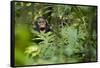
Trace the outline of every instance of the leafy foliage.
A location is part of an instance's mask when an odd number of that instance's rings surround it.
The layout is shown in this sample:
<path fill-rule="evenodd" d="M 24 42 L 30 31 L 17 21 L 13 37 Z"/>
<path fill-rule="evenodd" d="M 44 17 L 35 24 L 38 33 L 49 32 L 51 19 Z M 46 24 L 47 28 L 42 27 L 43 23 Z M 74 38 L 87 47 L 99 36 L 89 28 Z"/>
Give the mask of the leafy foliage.
<path fill-rule="evenodd" d="M 97 53 L 96 54 L 97 44 L 97 39 L 96 22 L 97 24 L 96 18 L 97 14 L 96 13 L 96 7 L 94 6 L 85 6 L 67 5 L 59 5 L 49 4 L 43 3 L 45 4 L 35 3 L 29 3 L 19 2 L 15 2 L 15 27 L 15 49 L 16 47 L 15 53 L 16 57 L 15 59 L 16 65 L 28 65 L 47 64 L 64 63 L 68 63 L 85 62 L 89 62 L 96 61 Z M 35 21 L 38 16 L 43 16 L 47 18 L 49 24 L 51 29 L 51 32 L 45 33 L 39 33 L 32 29 L 32 25 L 30 24 L 34 24 Z M 20 60 L 19 56 L 20 57 L 23 57 L 20 59 L 24 58 L 24 60 Z"/>

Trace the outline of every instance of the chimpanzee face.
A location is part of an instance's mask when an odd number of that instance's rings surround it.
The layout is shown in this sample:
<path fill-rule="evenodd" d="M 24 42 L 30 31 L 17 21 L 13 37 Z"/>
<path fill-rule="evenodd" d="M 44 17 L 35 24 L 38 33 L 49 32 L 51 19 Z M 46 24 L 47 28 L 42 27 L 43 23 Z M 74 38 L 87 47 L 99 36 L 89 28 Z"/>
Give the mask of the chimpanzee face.
<path fill-rule="evenodd" d="M 35 28 L 34 29 L 39 32 L 45 32 L 45 33 L 50 31 L 50 29 L 47 22 L 45 18 L 41 17 L 38 17 L 35 23 Z M 34 27 L 34 26 L 33 25 L 33 27 Z"/>
<path fill-rule="evenodd" d="M 45 28 L 46 26 L 46 20 L 42 18 L 39 18 L 38 22 L 39 28 Z"/>

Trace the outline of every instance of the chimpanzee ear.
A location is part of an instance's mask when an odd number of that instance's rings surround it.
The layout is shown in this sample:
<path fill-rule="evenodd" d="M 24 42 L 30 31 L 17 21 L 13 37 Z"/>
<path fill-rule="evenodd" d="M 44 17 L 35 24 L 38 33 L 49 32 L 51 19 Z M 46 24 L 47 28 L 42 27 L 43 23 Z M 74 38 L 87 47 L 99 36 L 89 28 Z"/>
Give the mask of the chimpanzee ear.
<path fill-rule="evenodd" d="M 48 21 L 46 19 L 46 33 L 50 31 L 51 31 Z"/>
<path fill-rule="evenodd" d="M 34 23 L 33 21 L 32 27 L 34 30 L 39 32 L 40 31 L 39 28 L 37 21 L 35 21 Z"/>

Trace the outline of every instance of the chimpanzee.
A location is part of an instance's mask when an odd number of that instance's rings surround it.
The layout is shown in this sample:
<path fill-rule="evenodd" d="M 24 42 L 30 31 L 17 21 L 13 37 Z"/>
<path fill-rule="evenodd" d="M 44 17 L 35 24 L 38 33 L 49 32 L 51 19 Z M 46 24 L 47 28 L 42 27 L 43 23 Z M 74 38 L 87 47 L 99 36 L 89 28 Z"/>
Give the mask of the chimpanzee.
<path fill-rule="evenodd" d="M 34 30 L 35 30 L 39 32 L 45 32 L 46 33 L 50 31 L 50 28 L 48 24 L 46 19 L 42 16 L 43 17 L 38 17 L 36 21 L 34 23 L 34 27 L 35 25 Z"/>

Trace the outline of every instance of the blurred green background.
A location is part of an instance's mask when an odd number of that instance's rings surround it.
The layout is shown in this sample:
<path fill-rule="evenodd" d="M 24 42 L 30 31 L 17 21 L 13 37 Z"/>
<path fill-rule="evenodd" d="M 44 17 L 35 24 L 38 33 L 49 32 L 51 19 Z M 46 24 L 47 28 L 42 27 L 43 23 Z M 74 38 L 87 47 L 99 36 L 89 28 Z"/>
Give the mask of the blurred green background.
<path fill-rule="evenodd" d="M 41 3 L 20 2 L 19 2 L 13 2 L 13 4 L 15 11 L 15 52 L 15 66 L 31 65 L 48 64 L 67 63 L 71 63 L 88 62 L 92 62 L 97 61 L 97 55 L 96 51 L 97 47 L 97 29 L 96 31 L 97 25 L 97 7 L 95 6 L 86 6 L 70 5 L 66 5 Z M 32 25 L 36 20 L 38 16 L 43 16 L 47 19 L 48 23 L 49 24 L 52 31 L 47 33 L 39 33 L 33 30 Z"/>

